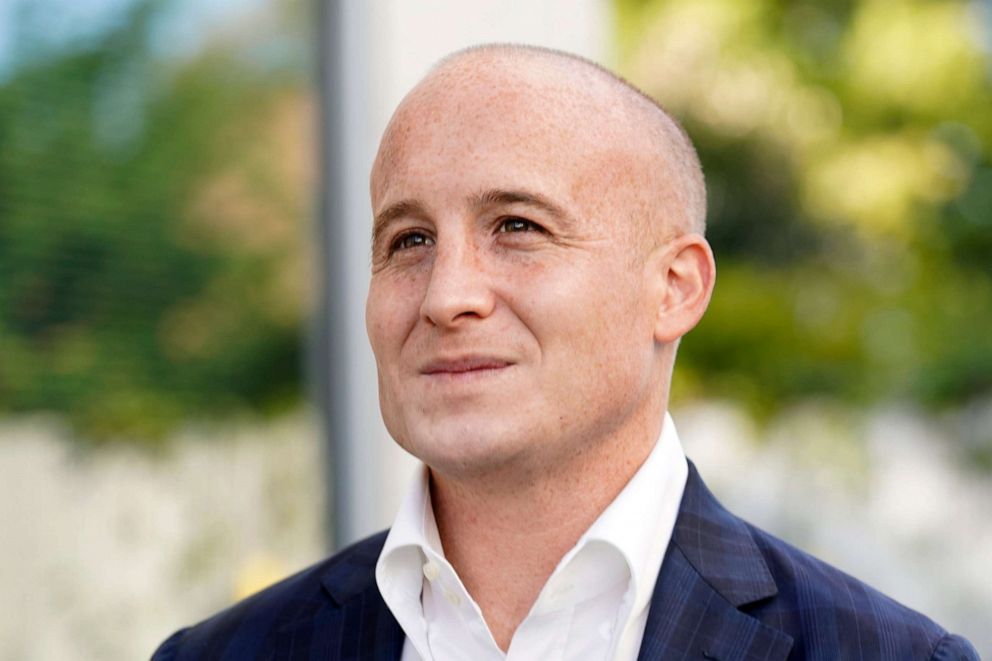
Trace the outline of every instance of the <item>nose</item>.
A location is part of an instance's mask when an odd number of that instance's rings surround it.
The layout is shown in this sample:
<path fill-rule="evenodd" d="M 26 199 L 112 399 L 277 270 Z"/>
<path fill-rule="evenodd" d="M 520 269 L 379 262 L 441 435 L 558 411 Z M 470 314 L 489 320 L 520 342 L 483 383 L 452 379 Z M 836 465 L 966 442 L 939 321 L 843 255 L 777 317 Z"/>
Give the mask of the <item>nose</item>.
<path fill-rule="evenodd" d="M 472 320 L 483 319 L 491 314 L 495 305 L 495 297 L 491 287 L 491 281 L 474 246 L 466 241 L 444 243 L 439 241 L 435 252 L 428 285 L 421 307 L 421 316 L 434 326 L 453 328 Z"/>

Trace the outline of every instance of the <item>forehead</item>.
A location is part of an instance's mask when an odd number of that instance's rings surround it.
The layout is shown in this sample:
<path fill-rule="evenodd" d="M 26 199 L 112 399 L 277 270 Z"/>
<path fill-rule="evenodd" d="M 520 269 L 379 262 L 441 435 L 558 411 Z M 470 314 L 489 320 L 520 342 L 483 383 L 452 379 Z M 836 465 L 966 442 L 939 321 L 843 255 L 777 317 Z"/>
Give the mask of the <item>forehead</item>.
<path fill-rule="evenodd" d="M 603 189 L 615 177 L 631 176 L 637 160 L 632 150 L 625 108 L 578 86 L 574 80 L 560 80 L 539 71 L 509 73 L 498 69 L 436 74 L 413 92 L 400 107 L 386 131 L 372 175 L 372 194 L 374 206 L 402 189 L 404 195 L 418 193 L 410 188 L 422 188 L 421 194 L 442 194 L 449 189 L 506 187 L 539 181 L 558 190 L 548 192 L 569 195 L 597 180 Z"/>

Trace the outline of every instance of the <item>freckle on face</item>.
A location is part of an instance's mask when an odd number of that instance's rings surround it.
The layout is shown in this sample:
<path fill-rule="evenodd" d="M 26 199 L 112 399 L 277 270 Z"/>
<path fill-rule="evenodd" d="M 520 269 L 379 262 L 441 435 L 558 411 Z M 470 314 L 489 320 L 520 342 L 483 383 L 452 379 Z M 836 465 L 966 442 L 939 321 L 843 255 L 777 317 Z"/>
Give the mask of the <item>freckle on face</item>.
<path fill-rule="evenodd" d="M 630 268 L 630 256 L 616 242 L 627 233 L 603 225 L 603 220 L 629 217 L 612 208 L 611 191 L 595 184 L 605 170 L 594 142 L 575 130 L 581 119 L 548 112 L 556 98 L 521 97 L 505 90 L 487 102 L 487 88 L 448 90 L 423 110 L 407 107 L 410 116 L 437 116 L 443 122 L 395 121 L 376 167 L 373 204 L 415 197 L 430 211 L 439 246 L 455 237 L 473 242 L 473 273 L 460 273 L 471 287 L 483 287 L 496 303 L 484 315 L 468 309 L 457 324 L 441 325 L 424 317 L 421 308 L 433 276 L 429 260 L 409 272 L 386 269 L 373 275 L 368 302 L 368 333 L 380 368 L 380 394 L 386 426 L 401 445 L 436 469 L 465 472 L 509 461 L 551 462 L 574 453 L 593 436 L 601 436 L 627 419 L 644 394 L 651 342 L 639 300 L 639 281 Z M 480 223 L 464 200 L 493 188 L 535 190 L 567 207 L 578 221 L 578 240 L 571 246 L 549 246 L 528 254 L 491 250 L 476 230 Z M 512 362 L 512 367 L 484 377 L 441 386 L 423 377 L 417 368 L 426 359 L 466 355 L 498 356 Z M 454 112 L 464 106 L 478 109 L 472 113 Z"/>

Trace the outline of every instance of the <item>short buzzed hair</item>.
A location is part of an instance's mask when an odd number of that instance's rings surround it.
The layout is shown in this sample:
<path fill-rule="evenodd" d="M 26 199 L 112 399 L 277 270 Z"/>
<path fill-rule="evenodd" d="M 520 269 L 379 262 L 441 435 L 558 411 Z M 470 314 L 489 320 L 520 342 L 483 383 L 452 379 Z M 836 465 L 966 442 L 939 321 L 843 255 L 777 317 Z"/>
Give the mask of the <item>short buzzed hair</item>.
<path fill-rule="evenodd" d="M 475 54 L 493 54 L 524 57 L 534 57 L 557 62 L 598 79 L 616 89 L 627 102 L 640 109 L 651 126 L 644 127 L 654 131 L 665 146 L 665 158 L 671 174 L 678 180 L 672 191 L 683 213 L 684 231 L 705 234 L 707 206 L 705 182 L 701 164 L 694 145 L 681 123 L 656 100 L 626 79 L 590 59 L 571 53 L 541 46 L 507 43 L 492 43 L 467 47 L 446 56 L 434 65 L 428 75 L 445 68 Z"/>

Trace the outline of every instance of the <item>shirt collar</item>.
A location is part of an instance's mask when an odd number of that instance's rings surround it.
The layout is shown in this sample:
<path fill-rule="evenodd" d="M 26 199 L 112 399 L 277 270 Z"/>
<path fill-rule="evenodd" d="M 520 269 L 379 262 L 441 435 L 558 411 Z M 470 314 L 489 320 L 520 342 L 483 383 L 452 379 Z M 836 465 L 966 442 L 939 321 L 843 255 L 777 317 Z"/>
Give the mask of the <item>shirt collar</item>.
<path fill-rule="evenodd" d="M 427 466 L 420 465 L 401 504 L 393 524 L 388 534 L 376 566 L 376 581 L 388 605 L 390 597 L 419 600 L 422 584 L 421 568 L 426 560 L 426 553 L 428 549 L 442 555 L 436 523 L 429 502 L 429 482 Z"/>
<path fill-rule="evenodd" d="M 660 438 L 646 460 L 614 500 L 594 522 L 577 544 L 576 549 L 596 540 L 617 549 L 625 560 L 633 582 L 634 595 L 633 612 L 637 613 L 647 605 L 653 592 L 662 559 L 670 541 L 688 474 L 688 466 L 674 422 L 666 411 Z"/>
<path fill-rule="evenodd" d="M 571 601 L 581 600 L 625 578 L 632 579 L 627 591 L 631 615 L 635 615 L 647 607 L 671 536 L 688 473 L 687 462 L 673 421 L 667 412 L 659 439 L 645 461 L 617 496 L 559 563 L 537 601 L 535 613 L 560 605 L 560 600 L 541 599 L 547 593 L 560 594 L 572 591 Z M 386 540 L 376 567 L 376 580 L 385 601 L 409 635 L 408 621 L 416 613 L 423 617 L 420 602 L 425 563 L 432 560 L 447 567 L 430 503 L 428 469 L 422 465 L 412 482 Z"/>

